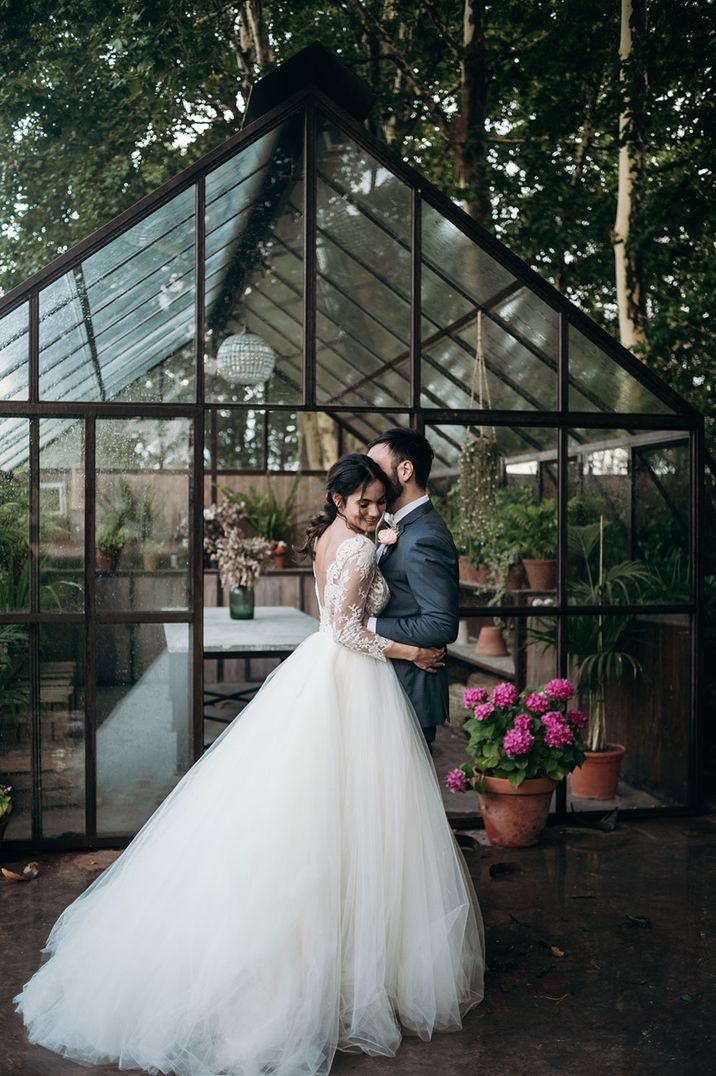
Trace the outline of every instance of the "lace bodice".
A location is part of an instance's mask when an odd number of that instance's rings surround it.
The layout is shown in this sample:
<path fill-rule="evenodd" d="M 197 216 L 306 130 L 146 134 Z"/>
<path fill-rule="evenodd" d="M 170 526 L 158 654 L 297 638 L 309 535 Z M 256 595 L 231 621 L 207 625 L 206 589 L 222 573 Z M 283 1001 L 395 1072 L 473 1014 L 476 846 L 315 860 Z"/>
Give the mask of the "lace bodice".
<path fill-rule="evenodd" d="M 327 568 L 323 590 L 323 604 L 321 605 L 319 588 L 316 580 L 316 589 L 320 610 L 320 631 L 330 634 L 335 641 L 351 649 L 360 651 L 385 662 L 384 651 L 390 647 L 392 641 L 367 630 L 362 624 L 364 615 L 374 616 L 381 612 L 388 602 L 390 594 L 387 584 L 376 566 L 374 545 L 367 536 L 358 534 L 339 543 L 334 559 Z"/>

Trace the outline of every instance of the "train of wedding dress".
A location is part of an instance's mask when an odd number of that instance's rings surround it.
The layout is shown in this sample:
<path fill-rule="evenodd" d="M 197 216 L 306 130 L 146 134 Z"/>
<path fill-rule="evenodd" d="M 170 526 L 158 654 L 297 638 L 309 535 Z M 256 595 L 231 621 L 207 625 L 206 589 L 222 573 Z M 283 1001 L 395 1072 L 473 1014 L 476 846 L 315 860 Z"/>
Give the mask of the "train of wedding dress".
<path fill-rule="evenodd" d="M 404 1030 L 428 1039 L 434 1031 L 459 1027 L 463 1013 L 481 1000 L 484 962 L 482 923 L 475 894 L 445 816 L 439 786 L 418 722 L 389 662 L 364 648 L 354 611 L 340 622 L 324 607 L 320 627 L 268 679 L 257 696 L 175 788 L 119 859 L 60 916 L 46 944 L 49 957 L 15 999 L 32 1041 L 78 1061 L 188 1076 L 315 1076 L 329 1071 L 336 1048 L 392 1056 Z M 336 567 L 343 582 L 357 563 L 358 612 L 385 602 L 367 566 L 367 539 L 346 542 Z"/>

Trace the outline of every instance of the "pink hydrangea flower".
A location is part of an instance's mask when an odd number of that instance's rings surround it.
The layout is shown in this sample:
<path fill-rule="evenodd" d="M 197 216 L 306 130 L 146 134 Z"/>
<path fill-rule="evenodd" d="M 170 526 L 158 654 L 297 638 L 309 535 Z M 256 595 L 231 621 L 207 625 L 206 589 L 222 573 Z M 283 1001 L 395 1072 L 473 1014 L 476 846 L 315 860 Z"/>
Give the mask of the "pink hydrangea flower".
<path fill-rule="evenodd" d="M 580 728 L 585 727 L 588 723 L 588 716 L 580 711 L 569 711 L 566 716 L 570 722 Z"/>
<path fill-rule="evenodd" d="M 559 748 L 573 742 L 574 736 L 572 729 L 566 724 L 561 714 L 555 711 L 551 711 L 542 716 L 542 722 L 546 729 L 545 738 L 546 746 Z"/>
<path fill-rule="evenodd" d="M 479 704 L 487 701 L 488 697 L 487 691 L 481 687 L 474 687 L 472 688 L 467 688 L 464 693 L 464 706 L 468 709 L 472 709 Z"/>
<path fill-rule="evenodd" d="M 568 679 L 555 678 L 545 685 L 544 692 L 549 698 L 555 701 L 566 701 L 572 697 L 574 693 L 573 687 Z"/>
<path fill-rule="evenodd" d="M 503 746 L 507 755 L 511 757 L 528 753 L 534 742 L 534 738 L 527 728 L 521 727 L 515 727 L 507 732 L 503 739 Z"/>
<path fill-rule="evenodd" d="M 513 684 L 505 682 L 497 685 L 493 690 L 491 698 L 494 704 L 502 707 L 514 705 L 517 701 L 518 695 L 517 689 Z"/>
<path fill-rule="evenodd" d="M 493 712 L 495 708 L 493 704 L 489 702 L 487 702 L 480 705 L 476 706 L 474 711 L 476 719 L 480 721 L 487 719 Z"/>
<path fill-rule="evenodd" d="M 535 713 L 541 714 L 549 710 L 551 704 L 548 698 L 541 692 L 533 692 L 524 699 L 524 705 Z"/>
<path fill-rule="evenodd" d="M 514 728 L 520 728 L 529 730 L 533 719 L 531 715 L 525 713 L 521 713 L 514 719 Z"/>
<path fill-rule="evenodd" d="M 461 793 L 466 791 L 468 787 L 468 780 L 464 772 L 459 769 L 454 769 L 448 772 L 446 779 L 447 788 L 452 793 Z"/>

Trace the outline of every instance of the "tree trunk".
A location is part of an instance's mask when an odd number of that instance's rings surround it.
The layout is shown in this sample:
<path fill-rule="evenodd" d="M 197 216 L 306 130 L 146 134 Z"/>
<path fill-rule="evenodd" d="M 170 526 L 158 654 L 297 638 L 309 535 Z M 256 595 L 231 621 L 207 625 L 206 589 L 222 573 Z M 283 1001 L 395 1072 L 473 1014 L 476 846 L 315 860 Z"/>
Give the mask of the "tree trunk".
<path fill-rule="evenodd" d="M 644 0 L 621 0 L 620 71 L 621 108 L 619 120 L 618 196 L 615 222 L 611 237 L 614 250 L 617 300 L 621 343 L 628 348 L 638 351 L 646 342 L 645 326 L 646 322 L 642 268 L 638 242 L 634 236 L 643 195 L 644 175 L 644 151 L 641 143 L 639 119 L 643 110 L 644 79 L 635 62 L 635 54 L 643 55 Z"/>
<path fill-rule="evenodd" d="M 485 126 L 487 103 L 487 79 L 485 49 L 485 0 L 465 0 L 463 42 L 460 60 L 460 113 L 454 124 L 453 146 L 458 186 L 466 192 L 464 207 L 473 218 L 486 225 L 491 217 L 487 163 Z"/>

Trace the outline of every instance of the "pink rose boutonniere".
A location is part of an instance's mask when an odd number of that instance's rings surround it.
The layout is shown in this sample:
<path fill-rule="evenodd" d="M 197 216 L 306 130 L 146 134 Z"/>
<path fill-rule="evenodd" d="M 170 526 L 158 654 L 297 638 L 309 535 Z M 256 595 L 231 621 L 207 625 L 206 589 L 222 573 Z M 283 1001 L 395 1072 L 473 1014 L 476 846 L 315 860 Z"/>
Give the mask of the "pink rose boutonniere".
<path fill-rule="evenodd" d="M 385 546 L 392 546 L 397 542 L 400 532 L 396 524 L 389 517 L 384 517 L 383 526 L 377 532 L 377 538 L 380 543 Z"/>

